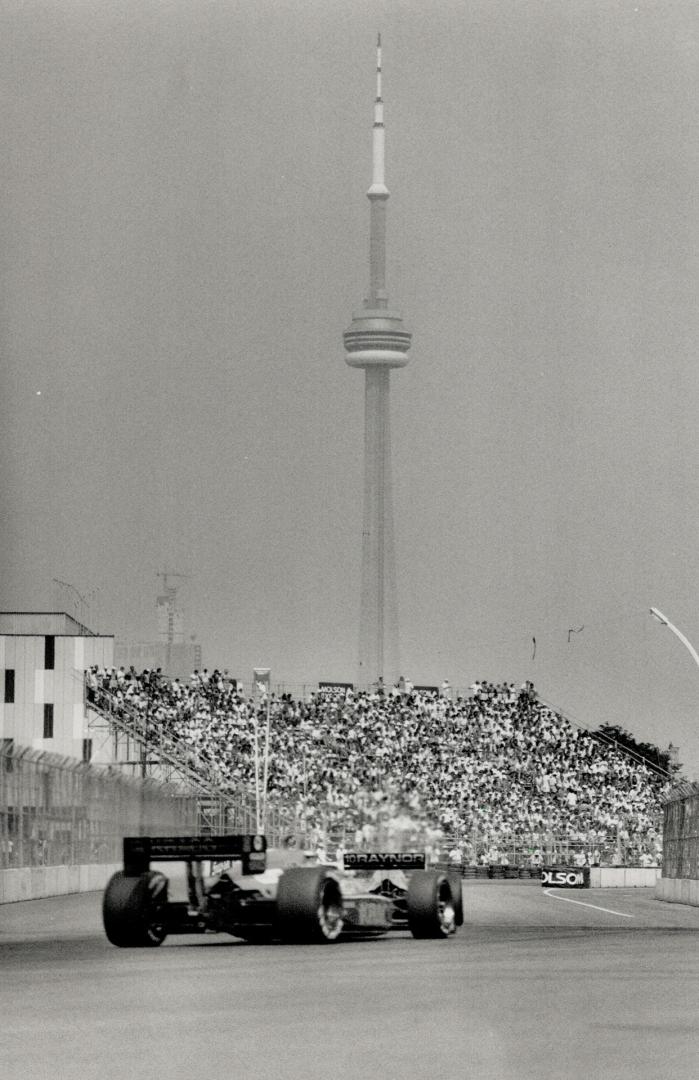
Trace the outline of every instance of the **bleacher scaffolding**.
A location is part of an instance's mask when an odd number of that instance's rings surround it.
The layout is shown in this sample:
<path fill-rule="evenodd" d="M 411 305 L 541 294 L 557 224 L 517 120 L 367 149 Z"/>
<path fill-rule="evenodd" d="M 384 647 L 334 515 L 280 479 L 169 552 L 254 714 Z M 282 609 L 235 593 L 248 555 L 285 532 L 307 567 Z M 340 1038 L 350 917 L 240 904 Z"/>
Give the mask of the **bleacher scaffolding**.
<path fill-rule="evenodd" d="M 148 714 L 144 715 L 124 701 L 115 709 L 112 694 L 99 690 L 87 691 L 86 702 L 88 728 L 95 739 L 110 742 L 110 757 L 114 765 L 129 774 L 177 785 L 196 799 L 198 810 L 198 833 L 212 833 L 265 831 L 270 843 L 279 842 L 289 833 L 296 833 L 292 816 L 282 808 L 265 804 L 264 822 L 260 818 L 260 810 L 253 792 L 241 787 L 233 793 L 225 792 L 211 775 L 209 763 L 198 758 L 193 748 L 180 741 L 163 725 L 150 722 Z"/>

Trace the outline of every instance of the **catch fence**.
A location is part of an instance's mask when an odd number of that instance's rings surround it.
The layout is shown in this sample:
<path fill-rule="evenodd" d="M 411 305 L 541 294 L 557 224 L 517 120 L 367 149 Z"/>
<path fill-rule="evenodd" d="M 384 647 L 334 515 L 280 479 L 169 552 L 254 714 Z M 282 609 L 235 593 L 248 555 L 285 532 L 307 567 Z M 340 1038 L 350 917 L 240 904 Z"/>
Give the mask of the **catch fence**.
<path fill-rule="evenodd" d="M 203 796 L 183 783 L 169 783 L 153 778 L 127 776 L 119 765 L 103 766 L 91 765 L 37 750 L 14 746 L 10 741 L 0 748 L 0 869 L 120 862 L 124 835 L 188 835 L 206 833 L 253 833 L 257 832 L 255 796 L 243 790 L 233 798 Z M 278 845 L 298 830 L 293 815 L 281 807 L 271 803 L 266 807 L 265 830 L 270 846 Z"/>
<path fill-rule="evenodd" d="M 659 865 L 662 857 L 662 824 L 659 818 L 651 836 L 642 839 L 629 837 L 623 829 L 612 829 L 603 836 L 598 832 L 585 836 L 579 834 L 573 837 L 550 828 L 536 832 L 508 834 L 473 829 L 466 833 L 455 835 L 442 830 L 424 829 L 416 833 L 398 832 L 369 824 L 357 829 L 332 827 L 324 828 L 322 814 L 320 827 L 307 829 L 301 841 L 305 847 L 318 847 L 331 853 L 337 849 L 403 850 L 426 849 L 430 861 L 465 869 L 478 867 L 483 876 L 496 877 L 517 876 L 517 871 L 537 870 L 541 865 L 572 865 L 580 860 L 582 864 L 610 867 Z"/>
<path fill-rule="evenodd" d="M 699 880 L 699 784 L 686 783 L 674 790 L 665 805 L 665 841 L 663 859 L 663 878 L 680 879 Z"/>
<path fill-rule="evenodd" d="M 121 857 L 121 842 L 124 835 L 191 833 L 197 829 L 199 810 L 196 798 L 175 786 L 148 779 L 141 780 L 124 776 L 113 768 L 93 766 L 44 752 L 10 745 L 0 749 L 0 869 L 33 866 L 75 865 L 118 862 Z"/>

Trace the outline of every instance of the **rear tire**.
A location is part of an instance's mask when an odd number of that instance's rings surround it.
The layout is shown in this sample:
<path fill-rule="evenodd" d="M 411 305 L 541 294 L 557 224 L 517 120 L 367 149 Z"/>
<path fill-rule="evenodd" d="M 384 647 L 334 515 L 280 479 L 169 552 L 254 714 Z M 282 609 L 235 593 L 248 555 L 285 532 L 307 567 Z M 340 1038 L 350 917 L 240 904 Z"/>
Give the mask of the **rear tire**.
<path fill-rule="evenodd" d="M 103 921 L 107 939 L 116 947 L 157 947 L 165 940 L 166 934 L 163 923 L 164 908 L 167 902 L 167 877 L 152 870 L 138 876 L 128 876 L 119 870 L 109 881 L 103 899 Z"/>
<path fill-rule="evenodd" d="M 414 938 L 423 939 L 444 939 L 454 933 L 456 926 L 456 914 L 448 874 L 432 871 L 416 871 L 410 877 L 407 897 L 408 925 Z"/>
<path fill-rule="evenodd" d="M 326 943 L 337 940 L 343 929 L 343 904 L 339 883 L 322 867 L 290 867 L 282 874 L 279 880 L 277 895 L 277 927 L 280 938 L 285 942 Z"/>

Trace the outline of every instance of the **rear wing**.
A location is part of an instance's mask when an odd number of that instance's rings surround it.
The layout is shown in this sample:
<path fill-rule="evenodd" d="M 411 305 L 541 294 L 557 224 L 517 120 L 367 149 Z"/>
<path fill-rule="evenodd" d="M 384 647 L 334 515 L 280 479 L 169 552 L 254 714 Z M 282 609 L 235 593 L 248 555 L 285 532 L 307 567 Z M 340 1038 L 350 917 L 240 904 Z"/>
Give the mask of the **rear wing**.
<path fill-rule="evenodd" d="M 129 876 L 137 876 L 147 871 L 151 862 L 197 861 L 210 860 L 214 861 L 239 860 L 243 863 L 243 873 L 256 873 L 265 869 L 267 841 L 265 836 L 248 834 L 233 834 L 222 836 L 132 837 L 124 837 L 123 842 L 124 872 Z"/>
<path fill-rule="evenodd" d="M 424 869 L 426 865 L 426 857 L 424 852 L 348 852 L 343 854 L 343 865 L 345 870 L 405 870 Z"/>

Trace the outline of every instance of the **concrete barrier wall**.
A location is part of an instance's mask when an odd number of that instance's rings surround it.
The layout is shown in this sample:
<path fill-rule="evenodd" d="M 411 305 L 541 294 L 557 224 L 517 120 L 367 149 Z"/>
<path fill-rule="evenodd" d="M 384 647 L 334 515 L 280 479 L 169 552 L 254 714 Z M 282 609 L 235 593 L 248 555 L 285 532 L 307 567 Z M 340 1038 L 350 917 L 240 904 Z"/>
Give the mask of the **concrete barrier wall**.
<path fill-rule="evenodd" d="M 0 871 L 0 904 L 89 891 L 102 891 L 111 875 L 123 867 L 121 863 L 74 866 L 62 866 L 9 869 Z M 656 887 L 656 898 L 666 900 L 699 905 L 699 881 L 660 878 L 661 868 L 609 868 L 591 867 L 590 872 L 590 888 Z M 178 890 L 178 876 L 174 864 L 168 867 L 167 874 L 175 891 L 185 893 L 184 885 Z"/>
<path fill-rule="evenodd" d="M 642 867 L 591 867 L 590 872 L 590 888 L 619 888 L 642 887 L 654 887 L 660 877 L 661 871 L 659 867 L 646 868 Z"/>
<path fill-rule="evenodd" d="M 680 903 L 699 907 L 699 879 L 661 877 L 658 881 L 655 888 L 655 899 L 673 903 Z"/>
<path fill-rule="evenodd" d="M 74 866 L 31 867 L 0 870 L 0 903 L 7 903 L 75 893 L 102 890 L 113 873 L 122 868 L 121 864 L 97 864 Z"/>

